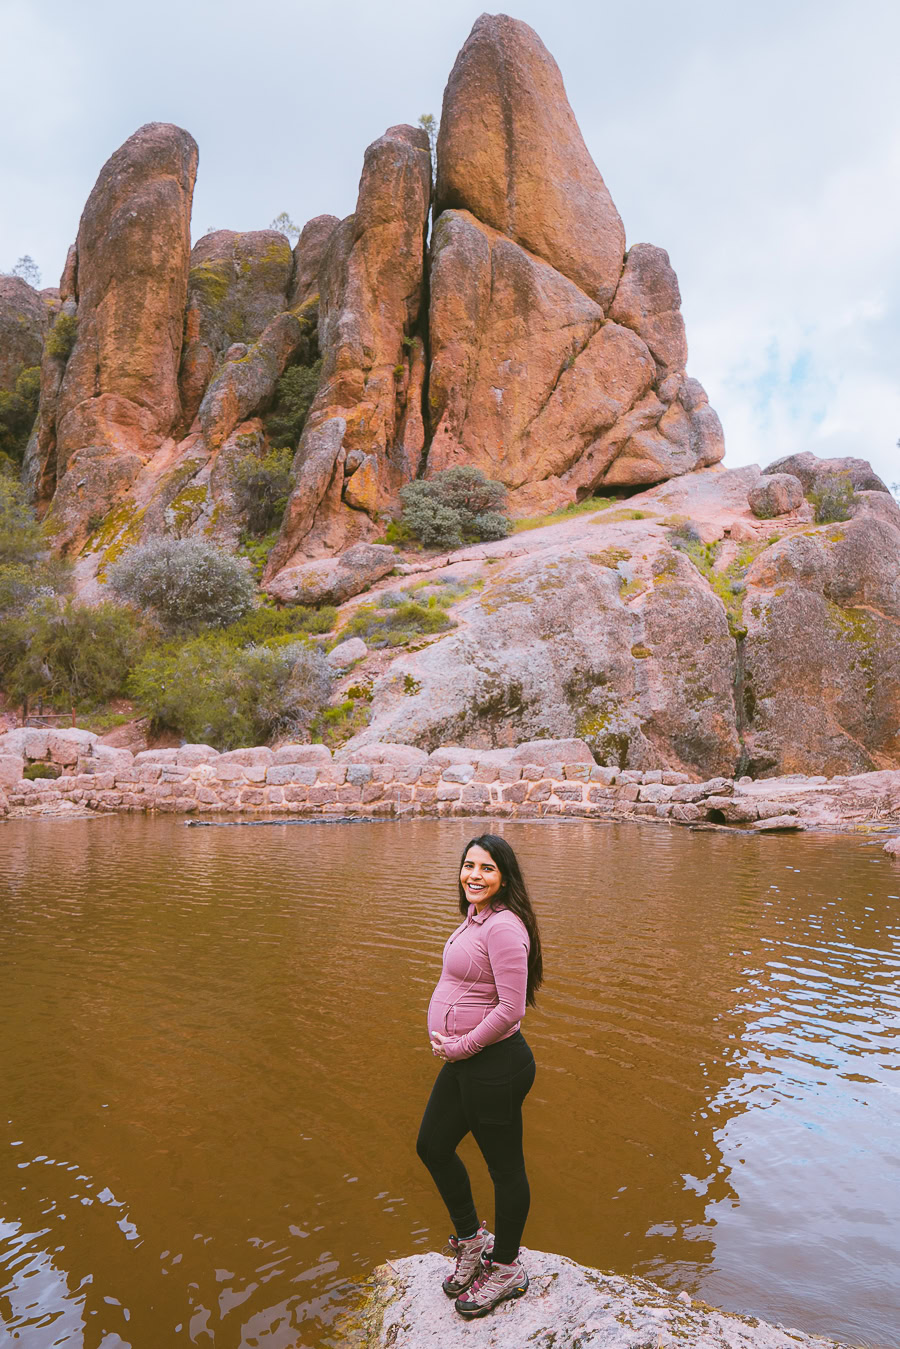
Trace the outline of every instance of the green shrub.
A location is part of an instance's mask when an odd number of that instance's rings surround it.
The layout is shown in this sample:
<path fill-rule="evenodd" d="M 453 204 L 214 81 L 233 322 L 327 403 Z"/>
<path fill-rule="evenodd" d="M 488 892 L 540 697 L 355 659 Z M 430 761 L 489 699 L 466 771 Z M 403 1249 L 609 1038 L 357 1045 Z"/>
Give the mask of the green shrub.
<path fill-rule="evenodd" d="M 224 629 L 224 635 L 235 644 L 242 646 L 258 643 L 270 643 L 277 640 L 282 641 L 301 634 L 326 634 L 333 631 L 338 611 L 332 606 L 323 606 L 317 609 L 301 605 L 291 606 L 277 609 L 263 605 L 253 610 L 240 620 Z"/>
<path fill-rule="evenodd" d="M 91 608 L 78 606 L 70 600 L 42 599 L 21 612 L 0 621 L 0 680 L 9 699 L 16 705 L 38 694 L 51 704 L 87 708 L 104 703 L 124 692 L 128 674 L 144 647 L 146 635 L 131 609 L 109 602 Z"/>
<path fill-rule="evenodd" d="M 275 448 L 295 448 L 302 432 L 308 412 L 316 394 L 321 372 L 322 361 L 320 359 L 310 366 L 297 365 L 288 369 L 277 382 L 275 405 L 265 419 L 266 430 L 270 444 Z"/>
<path fill-rule="evenodd" d="M 58 765 L 47 762 L 34 762 L 26 767 L 22 775 L 24 779 L 33 781 L 37 779 L 56 779 L 61 775 L 61 771 Z"/>
<path fill-rule="evenodd" d="M 341 641 L 354 637 L 361 637 L 372 648 L 396 647 L 407 644 L 418 636 L 429 635 L 450 630 L 456 626 L 437 596 L 431 596 L 426 604 L 406 598 L 392 604 L 390 597 L 381 597 L 379 604 L 360 605 L 338 637 Z M 444 603 L 449 603 L 456 596 L 448 595 Z"/>
<path fill-rule="evenodd" d="M 67 361 L 74 347 L 77 336 L 78 321 L 76 317 L 60 312 L 46 339 L 45 350 L 50 356 Z"/>
<path fill-rule="evenodd" d="M 428 547 L 459 547 L 463 542 L 503 538 L 510 532 L 511 523 L 503 512 L 506 500 L 506 490 L 503 484 L 487 478 L 479 468 L 456 467 L 439 472 L 432 479 L 415 481 L 401 489 L 400 496 L 403 503 L 402 526 Z"/>
<path fill-rule="evenodd" d="M 814 516 L 816 523 L 829 523 L 846 521 L 851 517 L 857 499 L 849 474 L 834 474 L 820 480 L 819 485 L 809 491 L 808 498 L 814 507 Z"/>
<path fill-rule="evenodd" d="M 280 525 L 292 486 L 291 470 L 293 451 L 288 447 L 270 449 L 263 457 L 250 453 L 236 463 L 232 475 L 232 485 L 237 506 L 245 517 L 249 534 L 257 538 L 266 534 Z"/>
<path fill-rule="evenodd" d="M 18 564 L 27 565 L 35 562 L 46 547 L 43 533 L 27 503 L 23 487 L 15 478 L 5 474 L 0 474 L 0 564 Z"/>
<path fill-rule="evenodd" d="M 204 624 L 223 625 L 236 622 L 252 608 L 256 592 L 252 579 L 236 557 L 202 540 L 159 537 L 129 550 L 108 570 L 108 582 L 114 593 L 143 610 L 150 609 L 169 630 L 196 628 Z"/>
<path fill-rule="evenodd" d="M 148 654 L 135 669 L 129 681 L 129 692 L 159 729 L 168 729 L 193 742 L 208 743 L 221 750 L 263 743 L 277 735 L 302 733 L 326 702 L 331 690 L 331 672 L 323 653 L 303 639 L 281 646 L 252 645 L 239 648 L 223 634 L 207 634 L 179 646 L 171 645 Z"/>
<path fill-rule="evenodd" d="M 0 390 L 0 453 L 6 456 L 15 464 L 21 464 L 37 413 L 40 391 L 41 374 L 39 366 L 25 368 L 18 374 L 13 391 Z"/>

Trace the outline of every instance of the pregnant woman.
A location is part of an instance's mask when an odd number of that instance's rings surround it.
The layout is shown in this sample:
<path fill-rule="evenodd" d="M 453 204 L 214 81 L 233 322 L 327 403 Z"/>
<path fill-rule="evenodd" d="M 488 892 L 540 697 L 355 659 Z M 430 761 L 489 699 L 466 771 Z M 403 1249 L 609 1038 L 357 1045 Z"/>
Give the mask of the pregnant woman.
<path fill-rule="evenodd" d="M 442 1287 L 463 1317 L 485 1316 L 502 1301 L 524 1295 L 530 1281 L 519 1259 L 519 1246 L 529 1208 L 530 1194 L 523 1154 L 522 1104 L 536 1076 L 533 1055 L 519 1027 L 527 1005 L 533 1005 L 542 977 L 542 956 L 538 926 L 514 850 L 503 838 L 488 834 L 473 839 L 464 849 L 459 874 L 459 908 L 464 920 L 444 945 L 442 975 L 427 1010 L 432 1051 L 442 1064 L 424 1113 L 416 1151 L 434 1179 L 455 1228 L 449 1242 L 456 1256 L 455 1268 Z M 464 1136 L 471 1131 L 487 1163 L 495 1193 L 495 1237 L 478 1218 L 467 1172 L 455 1149 Z"/>

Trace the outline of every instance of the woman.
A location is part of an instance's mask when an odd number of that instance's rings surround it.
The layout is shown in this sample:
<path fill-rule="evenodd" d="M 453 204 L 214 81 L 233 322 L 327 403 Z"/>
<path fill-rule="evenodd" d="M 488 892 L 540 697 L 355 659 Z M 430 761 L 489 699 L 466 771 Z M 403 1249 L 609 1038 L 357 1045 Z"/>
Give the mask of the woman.
<path fill-rule="evenodd" d="M 459 908 L 464 920 L 444 945 L 442 973 L 428 1009 L 428 1027 L 433 1053 L 442 1063 L 421 1123 L 416 1151 L 436 1183 L 456 1230 L 449 1242 L 456 1255 L 455 1270 L 442 1284 L 461 1315 L 470 1318 L 487 1315 L 499 1302 L 524 1295 L 530 1281 L 519 1260 L 519 1245 L 531 1201 L 522 1148 L 522 1104 L 536 1076 L 533 1055 L 519 1028 L 526 1005 L 533 1005 L 542 979 L 542 956 L 538 926 L 514 850 L 503 838 L 488 834 L 473 839 L 463 851 L 459 877 Z M 456 1152 L 459 1142 L 471 1131 L 485 1159 L 494 1184 L 496 1237 L 478 1219 L 466 1168 Z"/>

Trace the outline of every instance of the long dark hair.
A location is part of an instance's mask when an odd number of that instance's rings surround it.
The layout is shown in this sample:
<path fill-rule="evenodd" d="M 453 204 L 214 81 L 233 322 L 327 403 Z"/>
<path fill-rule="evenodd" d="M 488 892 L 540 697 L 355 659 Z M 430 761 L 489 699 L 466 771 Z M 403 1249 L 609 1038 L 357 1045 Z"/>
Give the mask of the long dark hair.
<path fill-rule="evenodd" d="M 474 845 L 484 849 L 491 857 L 498 868 L 501 878 L 500 889 L 495 898 L 497 904 L 501 904 L 515 914 L 525 925 L 530 941 L 528 961 L 526 1004 L 535 1005 L 535 996 L 543 980 L 542 949 L 538 925 L 515 851 L 504 838 L 491 834 L 484 834 L 470 840 L 463 850 L 458 871 L 459 875 L 468 852 Z M 460 880 L 458 886 L 460 914 L 466 915 L 469 910 L 469 903 Z"/>

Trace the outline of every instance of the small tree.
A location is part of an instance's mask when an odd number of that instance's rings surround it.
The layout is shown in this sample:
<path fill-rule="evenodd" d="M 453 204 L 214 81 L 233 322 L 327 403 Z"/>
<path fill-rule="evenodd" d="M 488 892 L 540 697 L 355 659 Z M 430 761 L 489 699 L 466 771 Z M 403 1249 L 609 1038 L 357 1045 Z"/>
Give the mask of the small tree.
<path fill-rule="evenodd" d="M 238 620 L 252 607 L 256 592 L 253 582 L 239 561 L 227 552 L 199 539 L 176 539 L 161 536 L 131 549 L 109 569 L 109 584 L 114 593 L 142 609 L 149 609 L 171 630 L 196 628 L 205 625 L 224 625 Z"/>
<path fill-rule="evenodd" d="M 429 113 L 419 115 L 418 124 L 426 133 L 428 137 L 432 175 L 432 185 L 436 180 L 436 169 L 437 165 L 436 154 L 436 143 L 438 128 L 437 120 L 433 114 Z"/>
<path fill-rule="evenodd" d="M 280 523 L 292 486 L 291 468 L 293 457 L 292 448 L 272 448 L 262 457 L 250 453 L 236 463 L 232 475 L 235 500 L 246 521 L 247 531 L 260 538 Z"/>
<path fill-rule="evenodd" d="M 321 372 L 322 362 L 320 358 L 310 366 L 298 365 L 290 367 L 277 381 L 275 405 L 265 418 L 266 431 L 271 445 L 276 448 L 296 448 L 311 405 L 317 392 Z"/>
<path fill-rule="evenodd" d="M 22 369 L 17 377 L 13 390 L 0 390 L 0 454 L 5 455 L 15 463 L 20 465 L 36 417 L 40 392 L 41 374 L 39 366 Z"/>
<path fill-rule="evenodd" d="M 271 229 L 276 230 L 284 234 L 291 240 L 296 241 L 299 237 L 301 233 L 301 228 L 294 223 L 287 212 L 283 211 L 272 220 L 270 227 Z"/>
<path fill-rule="evenodd" d="M 506 490 L 503 484 L 487 478 L 480 469 L 460 466 L 439 472 L 433 478 L 414 482 L 401 489 L 400 496 L 403 503 L 402 523 L 411 534 L 427 546 L 444 547 L 457 547 L 466 541 L 490 540 L 506 537 L 510 530 L 510 521 L 504 513 Z"/>
<path fill-rule="evenodd" d="M 26 254 L 19 258 L 12 270 L 11 275 L 21 278 L 34 288 L 39 288 L 41 281 L 41 275 L 40 270 L 31 256 Z"/>
<path fill-rule="evenodd" d="M 807 495 L 814 507 L 814 516 L 816 523 L 828 523 L 845 521 L 851 517 L 856 500 L 856 496 L 850 476 L 846 474 L 834 474 L 822 477 L 816 486 Z"/>
<path fill-rule="evenodd" d="M 123 692 L 129 672 L 139 656 L 144 643 L 143 633 L 132 611 L 109 602 L 93 607 L 79 606 L 70 600 L 43 599 L 31 604 L 26 610 L 0 621 L 0 675 L 6 695 L 17 705 L 36 694 L 63 706 L 79 705 L 86 707 L 99 705 Z"/>

